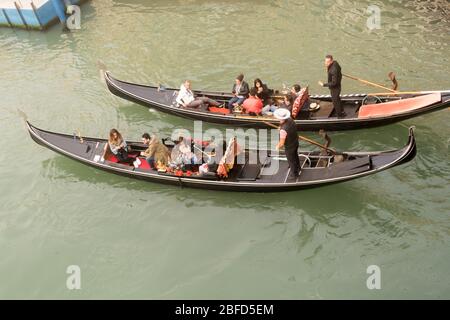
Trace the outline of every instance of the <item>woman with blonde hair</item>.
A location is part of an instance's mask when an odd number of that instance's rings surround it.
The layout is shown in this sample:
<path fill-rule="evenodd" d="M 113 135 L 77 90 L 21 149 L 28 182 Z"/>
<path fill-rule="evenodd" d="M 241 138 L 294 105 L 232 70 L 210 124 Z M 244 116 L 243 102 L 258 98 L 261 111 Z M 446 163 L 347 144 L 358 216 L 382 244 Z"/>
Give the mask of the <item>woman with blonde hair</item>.
<path fill-rule="evenodd" d="M 136 167 L 140 166 L 141 162 L 138 158 L 134 159 L 129 157 L 128 152 L 128 147 L 125 141 L 120 133 L 117 129 L 111 129 L 109 135 L 108 143 L 105 145 L 104 154 L 105 156 L 108 146 L 110 151 L 114 154 L 119 161 L 120 162 L 132 164 Z"/>

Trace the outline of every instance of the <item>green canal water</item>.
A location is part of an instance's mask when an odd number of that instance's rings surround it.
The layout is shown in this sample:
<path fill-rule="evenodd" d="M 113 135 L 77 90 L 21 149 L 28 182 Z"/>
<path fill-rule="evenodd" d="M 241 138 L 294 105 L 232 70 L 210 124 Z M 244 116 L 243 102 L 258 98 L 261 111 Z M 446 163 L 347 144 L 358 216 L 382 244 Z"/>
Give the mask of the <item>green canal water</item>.
<path fill-rule="evenodd" d="M 85 136 L 105 136 L 111 127 L 118 127 L 128 139 L 138 139 L 145 130 L 169 135 L 176 128 L 194 128 L 191 121 L 149 110 L 111 95 L 99 77 L 98 60 L 102 61 L 115 76 L 130 81 L 178 86 L 184 78 L 192 79 L 195 88 L 228 90 L 237 74 L 243 71 L 249 80 L 259 76 L 273 88 L 295 83 L 308 84 L 313 93 L 328 93 L 317 85 L 317 80 L 324 80 L 323 55 L 332 52 L 347 73 L 387 85 L 387 73 L 395 70 L 402 90 L 450 90 L 450 5 L 448 1 L 255 0 L 200 1 L 126 1 L 96 0 L 82 6 L 81 30 L 64 34 L 58 25 L 45 33 L 0 29 L 0 253 L 0 298 L 50 298 L 79 299 L 83 298 L 216 299 L 222 298 L 315 299 L 450 298 L 450 168 L 449 163 L 450 109 L 381 128 L 332 133 L 333 145 L 337 149 L 374 151 L 402 147 L 407 141 L 407 126 L 416 126 L 418 154 L 415 160 L 403 166 L 358 180 L 311 190 L 278 194 L 226 193 L 186 189 L 136 181 L 112 175 L 86 167 L 37 145 L 29 138 L 17 109 L 21 109 L 36 126 L 51 130 L 72 133 L 78 129 Z M 368 5 L 377 4 L 381 10 L 381 29 L 370 31 L 366 25 Z M 68 290 L 66 268 L 75 264 L 81 268 L 81 290 Z M 381 269 L 381 290 L 368 290 L 366 269 L 375 264 Z M 350 80 L 344 80 L 344 93 L 374 91 Z"/>

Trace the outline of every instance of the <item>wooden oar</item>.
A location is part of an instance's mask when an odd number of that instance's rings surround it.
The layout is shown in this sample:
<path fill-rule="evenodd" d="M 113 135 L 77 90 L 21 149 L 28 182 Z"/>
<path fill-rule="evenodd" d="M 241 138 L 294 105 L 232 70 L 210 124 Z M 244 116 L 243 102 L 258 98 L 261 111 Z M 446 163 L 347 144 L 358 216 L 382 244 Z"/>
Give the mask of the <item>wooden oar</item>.
<path fill-rule="evenodd" d="M 243 119 L 253 120 L 258 119 L 256 120 L 265 119 L 271 119 L 266 116 L 253 116 L 247 115 L 243 114 L 245 115 L 235 114 L 230 114 L 236 118 Z"/>
<path fill-rule="evenodd" d="M 300 135 L 299 134 L 298 138 L 311 144 L 319 147 L 333 154 L 337 153 L 333 150 L 315 141 Z M 279 127 L 273 124 L 272 124 L 265 121 L 262 122 L 269 126 L 276 129 L 279 129 Z"/>
<path fill-rule="evenodd" d="M 393 85 L 392 90 L 393 90 L 397 91 L 398 89 L 398 85 L 399 87 L 398 81 L 397 81 L 395 73 L 391 71 L 388 75 L 389 79 L 392 81 Z"/>
<path fill-rule="evenodd" d="M 369 85 L 384 89 L 390 92 L 394 93 L 398 92 L 396 91 L 386 87 L 369 81 L 355 77 L 350 75 L 342 74 L 343 76 Z"/>

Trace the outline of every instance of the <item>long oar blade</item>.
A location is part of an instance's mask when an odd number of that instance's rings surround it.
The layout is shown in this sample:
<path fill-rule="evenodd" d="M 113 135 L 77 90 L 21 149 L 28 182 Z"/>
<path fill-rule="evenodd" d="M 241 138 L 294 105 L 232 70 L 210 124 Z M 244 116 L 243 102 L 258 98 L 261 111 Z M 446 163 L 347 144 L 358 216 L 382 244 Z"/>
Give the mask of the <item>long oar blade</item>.
<path fill-rule="evenodd" d="M 393 85 L 392 90 L 397 91 L 399 86 L 398 82 L 396 78 L 396 74 L 395 73 L 391 71 L 388 75 L 389 79 L 392 81 Z"/>
<path fill-rule="evenodd" d="M 344 74 L 342 74 L 343 76 L 351 79 L 354 80 L 358 81 L 362 83 L 376 87 L 381 88 L 388 91 L 395 93 L 396 91 L 386 87 L 379 84 L 375 83 L 359 78 L 350 75 Z"/>

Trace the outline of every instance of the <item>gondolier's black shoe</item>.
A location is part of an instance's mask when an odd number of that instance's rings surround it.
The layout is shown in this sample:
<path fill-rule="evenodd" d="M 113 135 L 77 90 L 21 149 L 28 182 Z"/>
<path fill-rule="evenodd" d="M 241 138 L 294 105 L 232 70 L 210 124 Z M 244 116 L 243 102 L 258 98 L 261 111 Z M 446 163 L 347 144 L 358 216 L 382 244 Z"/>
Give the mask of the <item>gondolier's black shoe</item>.
<path fill-rule="evenodd" d="M 288 180 L 296 180 L 299 176 L 298 172 L 297 174 L 290 173 L 288 176 Z"/>
<path fill-rule="evenodd" d="M 339 117 L 337 118 L 344 118 L 348 115 L 344 112 L 343 112 L 337 116 Z"/>

